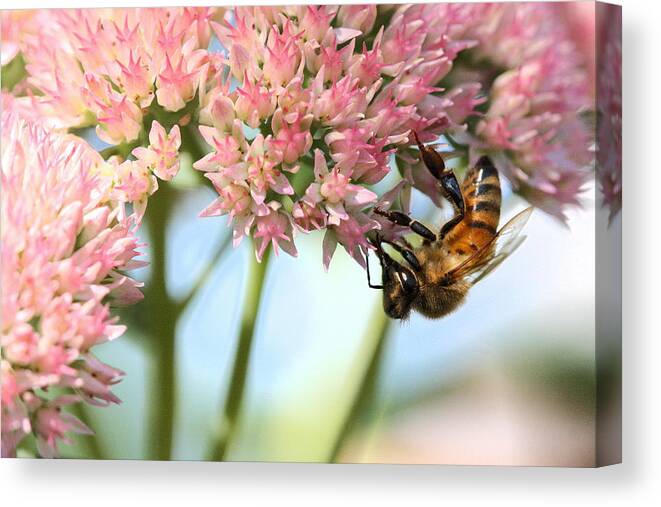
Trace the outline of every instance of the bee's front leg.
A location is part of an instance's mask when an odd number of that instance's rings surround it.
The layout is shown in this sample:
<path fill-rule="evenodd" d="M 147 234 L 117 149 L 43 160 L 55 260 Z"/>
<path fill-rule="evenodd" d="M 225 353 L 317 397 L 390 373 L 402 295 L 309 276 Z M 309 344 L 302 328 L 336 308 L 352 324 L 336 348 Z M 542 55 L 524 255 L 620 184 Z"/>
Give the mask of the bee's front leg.
<path fill-rule="evenodd" d="M 422 269 L 420 263 L 414 253 L 413 250 L 397 243 L 385 240 L 381 241 L 393 247 L 396 251 L 400 253 L 404 259 L 415 271 L 419 271 Z"/>
<path fill-rule="evenodd" d="M 429 241 L 436 241 L 437 237 L 435 233 L 428 228 L 423 224 L 413 219 L 404 213 L 399 211 L 395 211 L 383 210 L 379 208 L 374 208 L 374 213 L 375 213 L 386 218 L 393 223 L 399 225 L 407 227 L 420 236 Z"/>

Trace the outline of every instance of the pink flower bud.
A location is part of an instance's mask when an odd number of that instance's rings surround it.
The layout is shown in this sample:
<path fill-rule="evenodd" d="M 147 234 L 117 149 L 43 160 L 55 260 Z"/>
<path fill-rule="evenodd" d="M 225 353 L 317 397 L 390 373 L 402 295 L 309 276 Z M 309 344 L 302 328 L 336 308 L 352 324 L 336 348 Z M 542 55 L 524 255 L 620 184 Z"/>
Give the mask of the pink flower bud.
<path fill-rule="evenodd" d="M 142 130 L 142 112 L 139 107 L 129 100 L 124 96 L 113 95 L 111 98 L 111 104 L 103 108 L 98 117 L 99 124 L 96 129 L 97 134 L 100 139 L 111 144 L 119 144 L 136 140 Z"/>
<path fill-rule="evenodd" d="M 342 5 L 339 10 L 337 16 L 340 26 L 358 30 L 365 34 L 369 33 L 371 31 L 377 16 L 377 6 L 373 4 L 368 5 Z"/>
<path fill-rule="evenodd" d="M 169 181 L 177 174 L 180 164 L 178 151 L 181 144 L 181 140 L 179 126 L 175 124 L 168 135 L 162 126 L 155 119 L 152 124 L 149 136 L 150 145 L 148 148 L 140 147 L 133 150 L 133 155 L 141 162 L 143 166 L 151 170 L 161 179 L 165 181 Z"/>
<path fill-rule="evenodd" d="M 276 102 L 276 98 L 272 92 L 260 82 L 252 82 L 246 74 L 242 86 L 236 90 L 237 94 L 237 98 L 234 105 L 234 109 L 237 117 L 253 128 L 257 128 L 262 121 L 273 113 Z"/>

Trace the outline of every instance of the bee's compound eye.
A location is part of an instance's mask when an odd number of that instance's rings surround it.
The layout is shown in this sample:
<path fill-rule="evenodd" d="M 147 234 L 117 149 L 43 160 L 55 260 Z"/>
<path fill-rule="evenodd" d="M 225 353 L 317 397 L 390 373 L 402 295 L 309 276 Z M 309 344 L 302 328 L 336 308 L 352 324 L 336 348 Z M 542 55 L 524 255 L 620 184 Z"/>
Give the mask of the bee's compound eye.
<path fill-rule="evenodd" d="M 417 287 L 417 281 L 414 276 L 410 273 L 406 271 L 399 271 L 397 274 L 400 283 L 404 291 L 408 293 L 413 292 Z"/>

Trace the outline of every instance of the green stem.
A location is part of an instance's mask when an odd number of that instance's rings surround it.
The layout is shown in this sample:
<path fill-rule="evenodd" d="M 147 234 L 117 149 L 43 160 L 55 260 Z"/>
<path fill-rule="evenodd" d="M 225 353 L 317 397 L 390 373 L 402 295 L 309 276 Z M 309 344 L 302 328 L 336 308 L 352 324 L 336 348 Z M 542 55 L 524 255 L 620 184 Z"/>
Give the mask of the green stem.
<path fill-rule="evenodd" d="M 380 299 L 373 312 L 370 324 L 363 339 L 362 352 L 358 355 L 354 371 L 358 370 L 359 380 L 353 399 L 338 432 L 330 452 L 328 462 L 332 463 L 336 462 L 346 442 L 361 419 L 373 409 L 378 381 L 387 337 L 390 329 L 390 321 L 383 311 Z"/>
<path fill-rule="evenodd" d="M 175 410 L 175 385 L 176 380 L 175 347 L 176 308 L 174 302 L 168 294 L 166 283 L 166 229 L 172 206 L 171 198 L 174 190 L 164 181 L 158 191 L 150 198 L 147 219 L 151 251 L 151 277 L 145 296 L 146 310 L 149 316 L 149 336 L 148 345 L 150 354 L 152 375 L 152 398 L 149 405 L 147 426 L 148 436 L 148 458 L 154 460 L 170 460 Z"/>
<path fill-rule="evenodd" d="M 195 127 L 193 123 L 189 123 L 189 124 L 181 128 L 182 144 L 191 155 L 194 162 L 204 157 L 208 153 L 210 149 L 200 135 L 197 128 Z"/>
<path fill-rule="evenodd" d="M 203 158 L 210 150 L 206 143 L 201 137 L 196 126 L 192 122 L 181 128 L 182 150 L 188 151 L 191 156 L 193 163 Z M 202 172 L 195 170 L 192 172 L 197 176 L 199 183 L 211 189 L 215 192 L 211 181 L 204 177 Z"/>
<path fill-rule="evenodd" d="M 99 152 L 103 159 L 107 160 L 112 156 L 116 155 L 120 155 L 121 151 L 118 145 L 114 145 L 104 149 Z"/>
<path fill-rule="evenodd" d="M 173 189 L 168 182 L 161 182 L 159 190 L 150 197 L 146 220 L 149 232 L 151 251 L 151 278 L 145 294 L 146 311 L 149 316 L 149 335 L 148 346 L 151 368 L 152 398 L 148 407 L 147 426 L 147 456 L 153 460 L 169 460 L 171 456 L 176 410 L 176 365 L 175 361 L 176 349 L 176 323 L 183 307 L 169 296 L 166 280 L 166 230 L 172 211 Z M 194 158 L 201 155 L 194 130 L 189 128 L 184 130 L 182 150 L 190 152 Z"/>
<path fill-rule="evenodd" d="M 224 460 L 228 448 L 236 434 L 238 417 L 242 406 L 249 362 L 255 330 L 255 326 L 259 311 L 265 277 L 271 252 L 269 247 L 264 254 L 261 263 L 257 262 L 251 253 L 249 270 L 238 339 L 229 386 L 223 410 L 223 431 L 214 446 L 211 459 L 218 461 Z"/>

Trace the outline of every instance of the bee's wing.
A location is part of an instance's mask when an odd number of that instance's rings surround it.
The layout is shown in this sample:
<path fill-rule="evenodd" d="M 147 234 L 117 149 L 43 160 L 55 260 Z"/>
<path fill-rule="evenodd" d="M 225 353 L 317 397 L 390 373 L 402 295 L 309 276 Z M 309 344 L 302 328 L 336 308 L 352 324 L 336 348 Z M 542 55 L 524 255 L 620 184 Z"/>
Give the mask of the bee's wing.
<path fill-rule="evenodd" d="M 519 235 L 531 215 L 533 208 L 529 207 L 518 214 L 503 226 L 489 243 L 469 258 L 447 273 L 446 277 L 450 282 L 462 279 L 474 284 L 485 277 L 490 273 L 523 243 L 526 237 Z"/>

